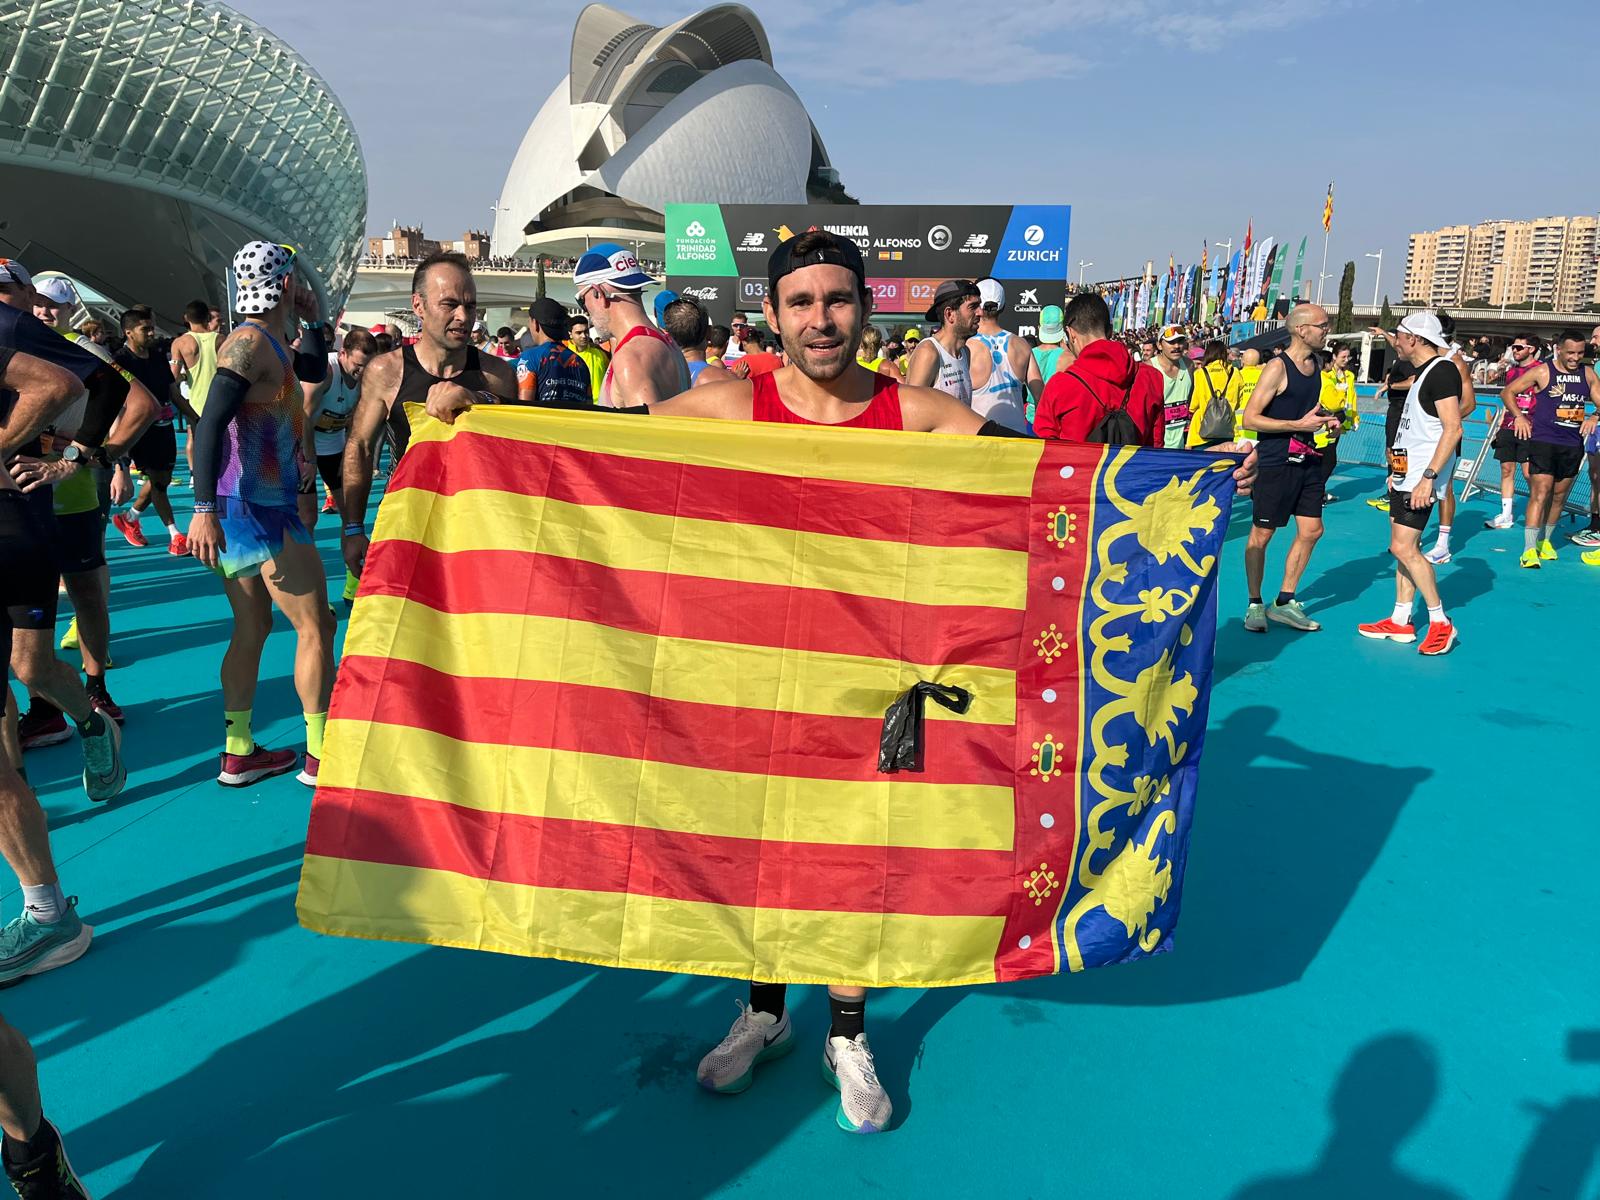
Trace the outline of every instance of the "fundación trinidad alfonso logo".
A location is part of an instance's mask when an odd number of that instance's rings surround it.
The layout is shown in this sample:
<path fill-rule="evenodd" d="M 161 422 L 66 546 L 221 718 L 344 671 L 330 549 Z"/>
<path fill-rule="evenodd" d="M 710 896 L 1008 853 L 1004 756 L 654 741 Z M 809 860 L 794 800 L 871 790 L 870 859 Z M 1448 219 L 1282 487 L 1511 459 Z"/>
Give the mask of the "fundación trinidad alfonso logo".
<path fill-rule="evenodd" d="M 707 231 L 704 225 L 697 220 L 693 220 L 687 227 L 685 231 L 686 236 L 695 238 L 704 237 Z"/>

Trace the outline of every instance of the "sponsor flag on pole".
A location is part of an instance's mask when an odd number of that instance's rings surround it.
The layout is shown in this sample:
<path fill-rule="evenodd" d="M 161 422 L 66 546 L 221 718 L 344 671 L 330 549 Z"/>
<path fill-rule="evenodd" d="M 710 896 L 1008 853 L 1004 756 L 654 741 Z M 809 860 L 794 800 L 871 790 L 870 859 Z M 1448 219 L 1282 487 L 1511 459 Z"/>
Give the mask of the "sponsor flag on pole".
<path fill-rule="evenodd" d="M 1291 303 L 1299 303 L 1303 267 L 1307 245 L 1307 237 L 1303 236 L 1296 255 L 1291 288 L 1289 294 Z"/>
<path fill-rule="evenodd" d="M 1330 180 L 1322 217 L 1322 223 L 1325 233 L 1330 232 L 1333 214 L 1334 198 L 1334 184 Z"/>
<path fill-rule="evenodd" d="M 383 501 L 336 683 L 297 904 L 301 922 L 322 932 L 657 970 L 772 981 L 917 986 L 1006 981 L 1137 959 L 1166 949 L 1176 921 L 1211 685 L 1218 557 L 1233 497 L 1232 460 L 1180 451 L 535 409 L 480 409 L 445 427 L 412 407 L 413 439 Z M 884 717 L 920 684 L 941 685 L 958 711 L 928 703 L 919 739 L 890 737 Z"/>

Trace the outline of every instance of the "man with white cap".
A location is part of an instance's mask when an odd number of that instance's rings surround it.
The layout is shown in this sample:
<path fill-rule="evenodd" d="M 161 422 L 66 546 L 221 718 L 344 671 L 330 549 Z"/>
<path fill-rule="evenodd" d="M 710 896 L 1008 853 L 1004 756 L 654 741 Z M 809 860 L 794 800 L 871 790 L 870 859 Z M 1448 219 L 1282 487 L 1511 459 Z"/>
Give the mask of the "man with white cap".
<path fill-rule="evenodd" d="M 992 277 L 978 281 L 980 304 L 977 332 L 968 341 L 973 389 L 972 406 L 979 415 L 1019 432 L 1029 432 L 1028 411 L 1037 401 L 1043 385 L 1038 365 L 1034 362 L 1027 343 L 999 325 L 998 316 L 1005 309 L 1006 297 L 1003 286 Z"/>
<path fill-rule="evenodd" d="M 1389 451 L 1389 512 L 1391 520 L 1390 551 L 1396 561 L 1396 606 L 1390 618 L 1357 627 L 1363 637 L 1407 644 L 1417 641 L 1412 611 L 1419 590 L 1428 608 L 1429 627 L 1419 651 L 1425 656 L 1445 655 L 1456 643 L 1456 630 L 1445 614 L 1433 566 L 1421 550 L 1420 541 L 1441 485 L 1440 474 L 1452 457 L 1461 434 L 1462 378 L 1453 361 L 1440 352 L 1450 349 L 1436 314 L 1421 310 L 1405 317 L 1394 337 L 1394 346 L 1418 371 L 1406 395 L 1401 417 Z M 1447 476 L 1441 486 L 1449 487 Z"/>
<path fill-rule="evenodd" d="M 612 343 L 612 356 L 596 400 L 600 405 L 617 408 L 656 403 L 689 390 L 690 380 L 686 361 L 669 336 L 650 323 L 642 305 L 643 289 L 655 282 L 640 266 L 634 252 L 616 244 L 604 243 L 594 246 L 579 259 L 573 276 L 578 299 L 590 319 L 594 340 Z"/>
<path fill-rule="evenodd" d="M 234 620 L 232 636 L 220 670 L 226 737 L 217 781 L 226 786 L 242 786 L 293 770 L 300 757 L 293 750 L 269 750 L 255 745 L 250 726 L 261 657 L 274 603 L 293 625 L 298 641 L 294 675 L 307 730 L 306 760 L 298 779 L 314 787 L 333 676 L 333 626 L 322 564 L 298 510 L 299 494 L 314 486 L 316 467 L 302 453 L 303 395 L 296 379 L 318 384 L 330 368 L 314 292 L 299 279 L 294 248 L 255 240 L 236 253 L 234 311 L 244 318 L 218 349 L 217 369 L 194 434 L 194 512 L 188 536 L 193 555 L 221 575 Z M 299 351 L 291 351 L 297 316 L 301 326 Z"/>

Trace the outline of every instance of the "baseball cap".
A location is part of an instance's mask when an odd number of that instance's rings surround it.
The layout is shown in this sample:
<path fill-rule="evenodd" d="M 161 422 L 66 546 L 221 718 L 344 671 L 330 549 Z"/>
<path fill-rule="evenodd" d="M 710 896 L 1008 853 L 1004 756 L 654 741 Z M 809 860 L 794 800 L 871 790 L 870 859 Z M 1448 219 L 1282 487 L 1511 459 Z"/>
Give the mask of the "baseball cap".
<path fill-rule="evenodd" d="M 31 275 L 21 263 L 7 258 L 0 258 L 0 283 L 17 284 L 24 287 L 31 286 L 33 281 Z"/>
<path fill-rule="evenodd" d="M 941 283 L 936 290 L 933 301 L 925 315 L 925 319 L 931 322 L 942 323 L 942 313 L 946 306 L 963 301 L 968 297 L 981 295 L 977 285 L 969 280 L 947 280 Z"/>
<path fill-rule="evenodd" d="M 571 318 L 565 307 L 552 298 L 547 296 L 534 300 L 529 307 L 529 320 L 534 324 L 548 337 L 556 341 L 564 340 L 568 333 Z"/>
<path fill-rule="evenodd" d="M 653 308 L 655 323 L 658 327 L 662 327 L 665 313 L 667 306 L 679 299 L 679 295 L 675 291 L 664 289 L 654 297 Z"/>
<path fill-rule="evenodd" d="M 1179 325 L 1169 324 L 1162 327 L 1159 334 L 1159 340 L 1168 342 L 1187 341 L 1189 336 Z"/>
<path fill-rule="evenodd" d="M 1399 329 L 1432 344 L 1440 349 L 1449 349 L 1449 344 L 1444 336 L 1441 324 L 1436 314 L 1430 311 L 1418 311 L 1410 314 L 1400 322 Z"/>
<path fill-rule="evenodd" d="M 1042 344 L 1055 344 L 1064 341 L 1064 312 L 1060 306 L 1050 305 L 1041 310 L 1038 337 Z"/>
<path fill-rule="evenodd" d="M 71 281 L 63 277 L 55 276 L 36 284 L 36 289 L 39 295 L 50 303 L 60 306 L 75 304 L 79 301 L 79 295 Z"/>
<path fill-rule="evenodd" d="M 247 243 L 235 254 L 232 265 L 235 278 L 234 312 L 245 315 L 257 315 L 270 311 L 280 303 L 284 292 L 283 280 L 292 270 L 296 255 L 295 248 L 259 240 Z"/>
<path fill-rule="evenodd" d="M 981 303 L 985 306 L 993 306 L 998 310 L 1004 309 L 1006 298 L 1004 288 L 997 280 L 989 278 L 978 281 L 977 285 Z"/>
<path fill-rule="evenodd" d="M 775 301 L 777 286 L 780 279 L 793 272 L 812 265 L 830 264 L 844 267 L 865 284 L 865 268 L 859 247 L 853 240 L 835 235 L 826 231 L 808 231 L 798 237 L 786 240 L 773 250 L 768 259 L 768 296 Z M 797 255 L 794 250 L 795 244 L 804 239 L 809 247 L 806 253 Z"/>
<path fill-rule="evenodd" d="M 377 323 L 370 327 L 369 332 L 375 335 L 380 334 L 386 334 L 390 331 L 388 325 L 384 323 Z"/>
<path fill-rule="evenodd" d="M 620 290 L 640 290 L 654 282 L 653 278 L 642 270 L 634 251 L 615 243 L 603 243 L 593 247 L 579 259 L 574 271 L 574 285 L 580 292 L 589 287 L 600 285 L 609 285 Z"/>
<path fill-rule="evenodd" d="M 903 340 L 906 344 L 921 340 L 922 336 L 919 327 L 911 326 L 904 335 Z"/>

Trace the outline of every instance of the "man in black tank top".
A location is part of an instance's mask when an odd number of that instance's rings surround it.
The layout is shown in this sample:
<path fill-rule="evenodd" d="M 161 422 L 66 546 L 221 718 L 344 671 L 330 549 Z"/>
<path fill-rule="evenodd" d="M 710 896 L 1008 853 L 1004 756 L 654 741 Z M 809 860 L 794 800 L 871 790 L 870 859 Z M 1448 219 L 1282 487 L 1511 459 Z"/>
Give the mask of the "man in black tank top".
<path fill-rule="evenodd" d="M 1339 418 L 1322 410 L 1319 403 L 1321 373 L 1317 356 L 1331 327 L 1326 310 L 1314 304 L 1296 305 L 1287 320 L 1291 340 L 1285 353 L 1267 363 L 1242 415 L 1243 428 L 1256 431 L 1261 474 L 1253 493 L 1253 523 L 1244 555 L 1250 600 L 1244 622 L 1246 630 L 1265 633 L 1269 620 L 1304 632 L 1321 629 L 1294 597 L 1312 550 L 1323 532 L 1322 511 L 1325 495 L 1315 433 L 1339 425 Z M 1285 565 L 1282 586 L 1273 606 L 1263 604 L 1262 593 L 1266 549 L 1276 530 L 1286 525 L 1292 515 L 1297 529 Z"/>
<path fill-rule="evenodd" d="M 476 290 L 468 261 L 462 254 L 440 252 L 426 258 L 413 275 L 412 306 L 422 325 L 418 341 L 372 359 L 362 376 L 360 397 L 351 421 L 343 465 L 343 554 L 349 571 L 359 576 L 369 546 L 364 524 L 377 449 L 386 423 L 393 420 L 402 452 L 410 432 L 403 405 L 408 402 L 426 403 L 428 399 L 467 396 L 478 403 L 515 403 L 517 398 L 515 375 L 511 364 L 492 355 L 481 355 L 470 340 L 477 313 Z"/>

